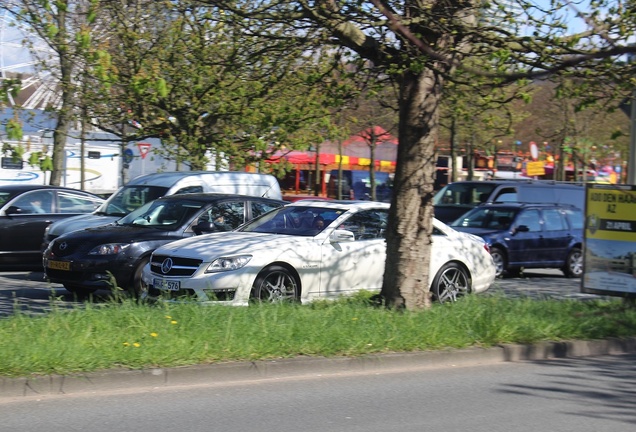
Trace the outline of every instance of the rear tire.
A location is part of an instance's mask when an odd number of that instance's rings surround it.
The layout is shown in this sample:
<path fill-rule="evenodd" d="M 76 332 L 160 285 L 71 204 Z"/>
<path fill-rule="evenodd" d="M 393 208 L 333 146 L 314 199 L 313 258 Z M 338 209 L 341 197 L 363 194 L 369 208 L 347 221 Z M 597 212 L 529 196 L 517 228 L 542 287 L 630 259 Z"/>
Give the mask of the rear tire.
<path fill-rule="evenodd" d="M 583 273 L 583 254 L 581 249 L 575 246 L 569 253 L 567 257 L 563 271 L 566 277 L 571 278 L 580 278 Z"/>
<path fill-rule="evenodd" d="M 275 303 L 294 302 L 299 299 L 299 283 L 295 277 L 290 271 L 283 267 L 279 266 L 271 266 L 264 269 L 257 278 L 252 288 L 251 299 L 258 302 Z"/>
<path fill-rule="evenodd" d="M 439 270 L 434 279 L 431 289 L 435 299 L 440 303 L 448 301 L 456 301 L 458 298 L 467 294 L 471 291 L 471 280 L 466 270 L 457 263 L 447 263 Z"/>

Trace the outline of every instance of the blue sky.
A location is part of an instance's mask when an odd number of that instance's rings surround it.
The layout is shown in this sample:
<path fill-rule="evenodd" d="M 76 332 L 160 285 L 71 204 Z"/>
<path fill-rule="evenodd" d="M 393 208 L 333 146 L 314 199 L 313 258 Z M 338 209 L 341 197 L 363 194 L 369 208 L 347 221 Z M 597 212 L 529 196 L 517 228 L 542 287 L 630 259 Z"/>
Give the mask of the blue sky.
<path fill-rule="evenodd" d="M 8 25 L 9 20 L 5 14 L 0 16 L 0 67 L 8 68 L 19 64 L 31 62 L 31 57 L 28 51 L 21 47 L 21 43 L 23 36 L 21 32 L 15 28 Z M 570 32 L 578 32 L 584 30 L 586 26 L 585 22 L 580 18 L 576 18 L 576 12 L 571 8 L 567 7 L 560 10 L 560 14 L 568 19 L 571 25 Z M 573 0 L 572 2 L 578 8 L 583 11 L 589 9 L 589 0 Z M 551 0 L 533 0 L 538 5 L 547 8 Z M 16 69 L 12 71 L 24 71 L 30 69 L 26 66 L 24 68 Z"/>

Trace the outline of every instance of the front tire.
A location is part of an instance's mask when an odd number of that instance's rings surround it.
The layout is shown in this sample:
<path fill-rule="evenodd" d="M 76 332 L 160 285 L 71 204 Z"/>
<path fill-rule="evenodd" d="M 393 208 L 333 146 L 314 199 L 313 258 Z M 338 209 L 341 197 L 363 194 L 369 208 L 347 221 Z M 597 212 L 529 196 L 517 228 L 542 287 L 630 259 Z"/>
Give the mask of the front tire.
<path fill-rule="evenodd" d="M 142 277 L 141 278 L 143 269 L 149 262 L 149 257 L 145 257 L 136 267 L 131 280 L 129 290 L 130 294 L 136 299 L 146 299 L 148 296 L 148 285 L 143 282 Z"/>
<path fill-rule="evenodd" d="M 457 263 L 447 263 L 439 270 L 434 279 L 431 289 L 435 299 L 440 303 L 451 301 L 456 301 L 460 297 L 470 292 L 471 288 L 471 280 L 466 270 Z"/>
<path fill-rule="evenodd" d="M 251 299 L 259 302 L 274 303 L 293 302 L 297 301 L 299 297 L 299 284 L 295 276 L 287 269 L 281 266 L 270 266 L 262 271 L 257 278 L 252 288 Z"/>
<path fill-rule="evenodd" d="M 563 269 L 565 276 L 571 278 L 580 278 L 583 273 L 583 254 L 581 249 L 575 246 L 569 253 L 566 260 L 565 266 Z"/>

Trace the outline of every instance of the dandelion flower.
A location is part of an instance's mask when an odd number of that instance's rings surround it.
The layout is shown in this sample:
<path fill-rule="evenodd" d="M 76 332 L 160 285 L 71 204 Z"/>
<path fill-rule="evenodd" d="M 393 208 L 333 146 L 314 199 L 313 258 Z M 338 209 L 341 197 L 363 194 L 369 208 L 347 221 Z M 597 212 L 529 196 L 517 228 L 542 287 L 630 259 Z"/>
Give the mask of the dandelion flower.
<path fill-rule="evenodd" d="M 172 320 L 171 323 L 171 324 L 175 325 L 173 324 L 177 324 L 177 321 L 176 320 Z"/>
<path fill-rule="evenodd" d="M 154 332 L 150 333 L 151 338 L 152 337 L 156 337 L 155 338 L 159 335 L 155 332 Z"/>
<path fill-rule="evenodd" d="M 141 346 L 140 343 L 136 342 L 132 344 L 134 345 L 133 346 L 137 348 Z"/>
<path fill-rule="evenodd" d="M 122 344 L 126 347 L 130 346 L 131 345 L 127 342 L 125 342 Z"/>
<path fill-rule="evenodd" d="M 165 317 L 166 319 L 170 319 L 173 317 L 166 315 Z"/>

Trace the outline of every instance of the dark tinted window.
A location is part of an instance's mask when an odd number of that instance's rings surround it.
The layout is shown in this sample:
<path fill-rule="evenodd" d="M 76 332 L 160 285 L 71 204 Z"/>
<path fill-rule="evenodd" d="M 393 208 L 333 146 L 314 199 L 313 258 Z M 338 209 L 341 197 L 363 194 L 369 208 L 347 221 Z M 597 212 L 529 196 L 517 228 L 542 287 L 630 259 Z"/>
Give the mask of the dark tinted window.
<path fill-rule="evenodd" d="M 496 196 L 491 200 L 494 202 L 518 202 L 519 200 L 517 189 L 513 187 L 506 187 L 498 191 Z"/>
<path fill-rule="evenodd" d="M 280 205 L 278 204 L 271 203 L 255 202 L 251 202 L 252 212 L 252 217 L 255 218 L 276 208 L 280 207 Z"/>
<path fill-rule="evenodd" d="M 123 216 L 149 202 L 165 195 L 168 190 L 166 187 L 150 186 L 126 186 L 118 191 L 117 193 L 109 198 L 99 210 L 107 215 L 118 216 Z"/>
<path fill-rule="evenodd" d="M 388 210 L 368 210 L 356 213 L 345 221 L 340 227 L 340 229 L 345 229 L 353 232 L 356 240 L 364 240 L 381 238 L 385 237 L 386 226 L 388 218 Z"/>
<path fill-rule="evenodd" d="M 20 208 L 25 214 L 38 214 L 53 213 L 52 206 L 54 198 L 54 191 L 47 191 L 39 190 L 37 191 L 27 192 L 19 196 L 12 204 L 12 205 Z"/>
<path fill-rule="evenodd" d="M 217 204 L 214 205 L 212 211 L 215 225 L 218 223 L 228 228 L 227 230 L 235 229 L 236 228 L 245 222 L 245 201 L 231 201 Z"/>
<path fill-rule="evenodd" d="M 527 209 L 521 211 L 515 221 L 515 226 L 519 226 L 524 225 L 528 227 L 529 231 L 535 231 L 533 232 L 541 231 L 540 214 L 538 210 L 534 209 Z"/>
<path fill-rule="evenodd" d="M 486 202 L 498 184 L 486 182 L 455 182 L 447 185 L 438 192 L 434 198 L 434 205 L 477 205 L 483 202 Z"/>
<path fill-rule="evenodd" d="M 196 193 L 200 193 L 204 192 L 203 187 L 199 185 L 200 186 L 188 186 L 181 189 L 176 192 L 175 194 L 179 194 Z"/>
<path fill-rule="evenodd" d="M 66 191 L 58 191 L 58 213 L 91 213 L 102 203 L 94 198 L 86 196 L 70 193 Z"/>

